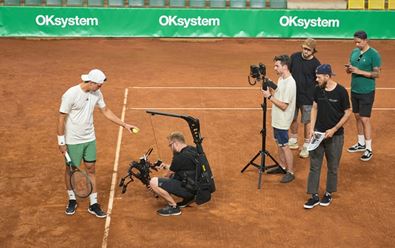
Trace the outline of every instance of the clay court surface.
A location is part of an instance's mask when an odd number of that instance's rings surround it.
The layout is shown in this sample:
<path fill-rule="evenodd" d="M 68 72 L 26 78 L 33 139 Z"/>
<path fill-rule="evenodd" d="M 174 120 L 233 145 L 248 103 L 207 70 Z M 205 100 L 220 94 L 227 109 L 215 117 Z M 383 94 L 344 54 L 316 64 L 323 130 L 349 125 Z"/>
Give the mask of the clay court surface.
<path fill-rule="evenodd" d="M 378 80 L 373 116 L 374 158 L 368 162 L 359 161 L 360 154 L 348 154 L 345 149 L 356 141 L 355 121 L 352 116 L 346 126 L 345 145 L 340 170 L 339 186 L 332 205 L 306 210 L 302 206 L 308 197 L 306 190 L 309 161 L 298 158 L 295 150 L 296 180 L 287 185 L 279 184 L 280 175 L 263 175 L 262 191 L 257 190 L 258 170 L 251 166 L 242 175 L 240 171 L 259 150 L 261 145 L 262 114 L 260 109 L 261 95 L 259 88 L 247 85 L 248 65 L 262 62 L 267 65 L 269 77 L 276 79 L 271 61 L 275 55 L 292 53 L 300 49 L 301 40 L 250 40 L 244 39 L 204 40 L 116 39 L 41 40 L 0 39 L 0 83 L 1 87 L 0 108 L 0 247 L 100 247 L 104 244 L 109 247 L 393 247 L 395 219 L 394 200 L 395 191 L 394 148 L 395 117 L 394 82 L 394 41 L 371 41 L 371 45 L 381 52 L 383 62 L 382 75 Z M 64 211 L 67 198 L 63 181 L 64 166 L 56 142 L 56 126 L 61 95 L 69 88 L 80 81 L 80 75 L 95 67 L 103 69 L 109 79 L 102 89 L 107 105 L 120 117 L 124 106 L 124 96 L 127 89 L 125 120 L 140 127 L 142 131 L 136 135 L 123 132 L 122 140 L 117 153 L 117 140 L 119 129 L 97 111 L 95 118 L 98 146 L 97 178 L 100 204 L 107 211 L 116 156 L 119 155 L 117 179 L 125 174 L 130 161 L 138 159 L 151 145 L 155 149 L 150 159 L 169 161 L 171 156 L 165 137 L 173 130 L 183 130 L 191 144 L 192 140 L 186 121 L 179 119 L 146 115 L 144 108 L 194 116 L 200 119 L 204 148 L 216 178 L 217 190 L 211 202 L 202 206 L 193 205 L 183 210 L 182 215 L 174 217 L 159 217 L 155 211 L 166 203 L 152 196 L 139 181 L 130 184 L 125 195 L 116 186 L 108 235 L 104 232 L 106 220 L 96 218 L 87 212 L 88 200 L 80 201 L 75 216 L 65 216 Z M 342 70 L 354 45 L 351 40 L 319 40 L 317 56 L 322 63 L 330 63 L 337 74 L 336 80 L 349 88 L 349 76 Z M 276 148 L 272 136 L 269 109 L 267 148 L 277 158 Z M 323 169 L 320 194 L 325 190 L 326 169 Z M 154 127 L 159 150 L 156 146 L 151 121 Z"/>

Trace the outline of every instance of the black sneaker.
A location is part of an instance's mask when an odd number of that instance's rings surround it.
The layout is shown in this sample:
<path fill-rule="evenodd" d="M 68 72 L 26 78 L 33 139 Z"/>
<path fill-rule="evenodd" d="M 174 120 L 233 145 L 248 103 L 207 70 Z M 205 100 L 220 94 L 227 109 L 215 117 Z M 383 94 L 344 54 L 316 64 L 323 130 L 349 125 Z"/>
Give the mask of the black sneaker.
<path fill-rule="evenodd" d="M 180 208 L 184 208 L 188 206 L 194 202 L 195 201 L 194 197 L 190 198 L 183 198 L 183 200 L 182 201 L 177 203 L 177 206 Z"/>
<path fill-rule="evenodd" d="M 88 212 L 94 215 L 99 218 L 104 218 L 106 217 L 106 213 L 101 209 L 99 204 L 97 203 L 90 205 L 88 209 Z"/>
<path fill-rule="evenodd" d="M 286 169 L 281 168 L 281 166 L 276 166 L 267 170 L 266 171 L 267 174 L 284 174 L 286 173 Z"/>
<path fill-rule="evenodd" d="M 362 152 L 366 150 L 366 145 L 362 145 L 358 143 L 348 148 L 347 151 L 351 153 L 360 152 Z"/>
<path fill-rule="evenodd" d="M 294 180 L 295 178 L 295 177 L 292 173 L 288 172 L 283 176 L 283 177 L 280 182 L 283 183 L 288 183 Z"/>
<path fill-rule="evenodd" d="M 329 206 L 332 201 L 332 198 L 331 193 L 326 192 L 321 200 L 319 204 L 321 205 L 319 206 Z"/>
<path fill-rule="evenodd" d="M 320 200 L 318 194 L 313 194 L 311 198 L 304 204 L 304 208 L 308 209 L 312 209 L 313 208 L 319 204 L 320 204 Z"/>
<path fill-rule="evenodd" d="M 162 216 L 170 216 L 174 215 L 174 216 L 182 214 L 181 213 L 180 207 L 176 206 L 175 207 L 168 205 L 167 206 L 163 208 L 158 210 L 157 213 Z"/>
<path fill-rule="evenodd" d="M 75 200 L 69 200 L 68 204 L 66 208 L 65 213 L 67 215 L 74 215 L 75 212 L 78 205 L 77 206 L 77 201 Z"/>
<path fill-rule="evenodd" d="M 368 149 L 367 148 L 363 154 L 360 159 L 363 161 L 368 161 L 372 158 L 373 154 L 371 150 Z"/>

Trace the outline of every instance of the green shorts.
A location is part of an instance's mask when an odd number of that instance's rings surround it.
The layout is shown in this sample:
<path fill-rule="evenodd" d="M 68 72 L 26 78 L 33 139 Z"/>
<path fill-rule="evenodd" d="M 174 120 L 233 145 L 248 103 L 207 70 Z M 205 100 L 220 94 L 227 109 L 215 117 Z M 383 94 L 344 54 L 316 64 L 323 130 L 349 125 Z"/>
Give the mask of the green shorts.
<path fill-rule="evenodd" d="M 70 157 L 72 161 L 75 166 L 80 166 L 82 160 L 85 162 L 92 163 L 96 162 L 96 140 L 90 142 L 78 144 L 72 144 L 67 145 L 67 149 Z"/>

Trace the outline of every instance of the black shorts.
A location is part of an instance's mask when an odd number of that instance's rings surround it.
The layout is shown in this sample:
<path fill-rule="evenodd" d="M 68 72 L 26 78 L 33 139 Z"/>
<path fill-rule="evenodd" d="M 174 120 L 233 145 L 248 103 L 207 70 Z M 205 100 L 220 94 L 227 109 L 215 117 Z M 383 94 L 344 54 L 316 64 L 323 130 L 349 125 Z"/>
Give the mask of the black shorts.
<path fill-rule="evenodd" d="M 194 195 L 186 189 L 187 188 L 182 187 L 182 182 L 178 180 L 170 178 L 158 178 L 158 186 L 160 187 L 169 193 L 175 195 L 179 197 L 186 198 L 192 198 Z"/>
<path fill-rule="evenodd" d="M 372 109 L 375 96 L 375 90 L 371 92 L 366 94 L 360 94 L 352 92 L 351 93 L 351 97 L 352 107 L 353 113 L 358 113 L 360 116 L 365 117 L 370 117 Z"/>

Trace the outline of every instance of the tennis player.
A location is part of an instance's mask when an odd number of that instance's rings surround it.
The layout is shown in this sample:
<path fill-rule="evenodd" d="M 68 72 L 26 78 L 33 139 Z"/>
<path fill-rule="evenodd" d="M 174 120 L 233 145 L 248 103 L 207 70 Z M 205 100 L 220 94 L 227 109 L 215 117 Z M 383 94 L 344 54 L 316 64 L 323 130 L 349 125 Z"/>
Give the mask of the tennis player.
<path fill-rule="evenodd" d="M 59 111 L 57 130 L 59 150 L 63 155 L 67 150 L 74 165 L 79 166 L 83 161 L 93 185 L 93 190 L 89 197 L 90 201 L 88 212 L 99 218 L 105 218 L 106 214 L 101 208 L 98 203 L 95 174 L 96 152 L 96 142 L 95 131 L 93 121 L 93 113 L 96 106 L 100 109 L 101 113 L 108 119 L 116 124 L 125 128 L 130 132 L 137 127 L 123 122 L 106 106 L 103 96 L 100 90 L 106 80 L 106 76 L 101 70 L 93 69 L 87 74 L 80 75 L 83 82 L 70 88 L 63 94 Z M 65 179 L 69 201 L 65 213 L 68 215 L 73 215 L 77 207 L 76 197 L 70 186 L 70 179 L 69 168 L 66 167 L 65 174 Z"/>

